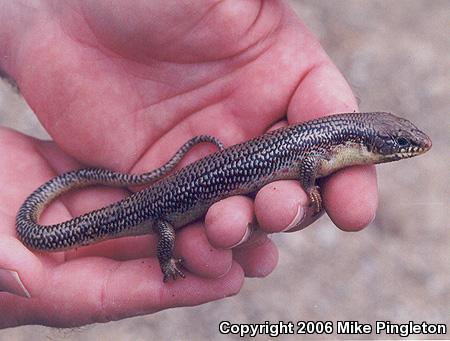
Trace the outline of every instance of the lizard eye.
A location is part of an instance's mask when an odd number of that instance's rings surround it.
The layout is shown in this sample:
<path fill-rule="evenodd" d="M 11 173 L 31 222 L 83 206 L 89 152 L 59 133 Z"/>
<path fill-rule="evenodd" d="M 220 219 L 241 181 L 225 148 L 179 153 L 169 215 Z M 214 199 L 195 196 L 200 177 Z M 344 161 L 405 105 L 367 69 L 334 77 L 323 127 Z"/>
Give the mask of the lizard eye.
<path fill-rule="evenodd" d="M 398 145 L 401 147 L 405 147 L 409 145 L 410 144 L 408 139 L 407 139 L 403 137 L 399 137 L 397 140 Z"/>

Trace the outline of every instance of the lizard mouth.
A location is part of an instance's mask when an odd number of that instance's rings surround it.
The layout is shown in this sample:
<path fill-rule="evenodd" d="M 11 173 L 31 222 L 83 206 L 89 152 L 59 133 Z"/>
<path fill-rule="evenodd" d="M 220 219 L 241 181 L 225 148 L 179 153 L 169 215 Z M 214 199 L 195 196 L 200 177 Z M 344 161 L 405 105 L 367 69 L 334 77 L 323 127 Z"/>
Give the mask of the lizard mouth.
<path fill-rule="evenodd" d="M 431 147 L 431 140 L 430 143 L 422 147 L 417 146 L 406 148 L 401 148 L 399 152 L 395 153 L 395 156 L 399 158 L 408 158 L 423 154 L 424 153 L 428 151 Z"/>

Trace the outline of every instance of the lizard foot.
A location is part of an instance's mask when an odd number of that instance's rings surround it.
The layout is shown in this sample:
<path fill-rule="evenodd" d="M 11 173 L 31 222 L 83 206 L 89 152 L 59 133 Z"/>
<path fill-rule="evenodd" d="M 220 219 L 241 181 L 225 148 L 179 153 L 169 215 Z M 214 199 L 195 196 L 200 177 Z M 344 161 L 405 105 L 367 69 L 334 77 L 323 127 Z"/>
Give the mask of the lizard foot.
<path fill-rule="evenodd" d="M 182 265 L 183 260 L 181 259 L 177 259 L 171 258 L 168 260 L 163 264 L 161 264 L 161 269 L 163 273 L 164 276 L 163 281 L 166 282 L 171 279 L 176 280 L 178 276 L 182 278 L 186 278 L 185 277 L 184 273 L 179 269 Z"/>
<path fill-rule="evenodd" d="M 322 208 L 322 200 L 320 192 L 318 186 L 312 186 L 307 192 L 308 195 L 310 200 L 310 205 L 313 206 L 314 210 L 314 216 L 318 215 L 321 212 Z"/>

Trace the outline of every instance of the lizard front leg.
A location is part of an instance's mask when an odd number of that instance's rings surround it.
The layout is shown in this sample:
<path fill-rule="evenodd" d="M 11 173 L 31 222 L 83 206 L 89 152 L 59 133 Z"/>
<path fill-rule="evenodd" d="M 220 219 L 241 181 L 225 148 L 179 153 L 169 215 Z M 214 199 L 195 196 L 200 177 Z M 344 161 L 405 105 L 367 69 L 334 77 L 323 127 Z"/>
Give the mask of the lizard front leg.
<path fill-rule="evenodd" d="M 314 212 L 314 216 L 320 213 L 322 209 L 322 199 L 319 186 L 316 185 L 316 180 L 317 174 L 320 164 L 319 158 L 315 157 L 308 157 L 301 162 L 299 169 L 299 180 L 301 185 L 309 197 L 311 206 L 313 206 Z"/>
<path fill-rule="evenodd" d="M 163 281 L 166 282 L 171 278 L 175 281 L 178 275 L 183 278 L 185 277 L 184 273 L 179 269 L 183 261 L 181 258 L 176 260 L 173 256 L 173 252 L 175 243 L 175 231 L 172 225 L 166 221 L 159 220 L 154 226 L 153 230 L 158 234 L 159 238 L 157 246 L 157 255 L 162 272 L 164 276 Z"/>

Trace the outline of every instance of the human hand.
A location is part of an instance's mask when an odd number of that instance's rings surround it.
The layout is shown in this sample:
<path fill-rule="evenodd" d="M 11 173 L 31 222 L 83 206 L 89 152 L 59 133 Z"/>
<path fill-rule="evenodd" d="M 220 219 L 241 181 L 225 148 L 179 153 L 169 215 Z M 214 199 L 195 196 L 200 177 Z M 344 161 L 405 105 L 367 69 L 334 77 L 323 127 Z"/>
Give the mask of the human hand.
<path fill-rule="evenodd" d="M 308 226 L 313 220 L 306 195 L 295 181 L 280 181 L 264 187 L 253 200 L 246 197 L 229 198 L 213 205 L 206 215 L 204 224 L 193 224 L 181 230 L 177 237 L 177 253 L 184 256 L 189 273 L 186 279 L 164 284 L 155 256 L 155 236 L 121 238 L 62 253 L 32 253 L 17 240 L 14 227 L 15 214 L 25 197 L 38 186 L 56 174 L 87 165 L 135 173 L 145 172 L 162 164 L 191 136 L 203 134 L 215 135 L 228 146 L 260 134 L 272 127 L 305 120 L 328 113 L 356 111 L 356 104 L 348 85 L 316 41 L 285 4 L 279 2 L 203 1 L 187 6 L 178 1 L 155 2 L 137 1 L 130 6 L 123 2 L 43 1 L 32 7 L 3 0 L 0 18 L 5 24 L 0 29 L 0 66 L 17 81 L 22 93 L 56 143 L 38 141 L 8 130 L 2 130 L 0 137 L 1 190 L 0 271 L 0 288 L 26 295 L 16 280 L 18 276 L 32 299 L 28 299 L 4 293 L 0 294 L 0 326 L 35 323 L 57 326 L 74 326 L 148 313 L 175 306 L 194 305 L 231 295 L 239 291 L 244 276 L 262 277 L 271 272 L 277 261 L 277 250 L 266 234 Z M 321 184 L 325 209 L 336 225 L 345 230 L 359 230 L 372 220 L 376 206 L 376 179 L 373 167 L 354 167 L 337 173 Z M 126 196 L 126 191 L 96 188 L 68 195 L 50 207 L 42 216 L 42 223 L 57 223 Z M 195 148 L 184 160 L 184 165 L 214 150 L 213 146 L 203 145 Z M 251 233 L 249 226 L 256 215 L 259 231 Z"/>

